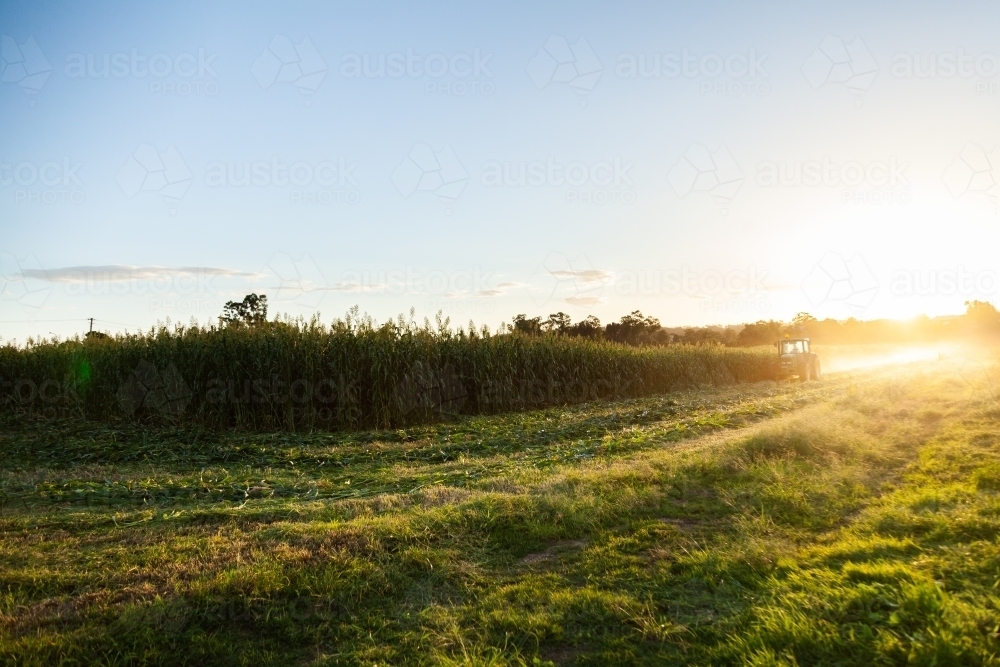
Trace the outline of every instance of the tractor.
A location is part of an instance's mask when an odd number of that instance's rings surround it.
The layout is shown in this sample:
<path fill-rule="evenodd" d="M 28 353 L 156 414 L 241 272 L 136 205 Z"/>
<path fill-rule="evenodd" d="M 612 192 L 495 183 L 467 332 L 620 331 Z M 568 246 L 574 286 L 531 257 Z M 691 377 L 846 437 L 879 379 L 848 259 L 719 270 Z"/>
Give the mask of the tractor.
<path fill-rule="evenodd" d="M 774 343 L 779 352 L 779 366 L 778 379 L 787 379 L 796 375 L 801 382 L 820 378 L 820 362 L 817 355 L 810 351 L 810 342 L 808 338 L 786 339 Z"/>

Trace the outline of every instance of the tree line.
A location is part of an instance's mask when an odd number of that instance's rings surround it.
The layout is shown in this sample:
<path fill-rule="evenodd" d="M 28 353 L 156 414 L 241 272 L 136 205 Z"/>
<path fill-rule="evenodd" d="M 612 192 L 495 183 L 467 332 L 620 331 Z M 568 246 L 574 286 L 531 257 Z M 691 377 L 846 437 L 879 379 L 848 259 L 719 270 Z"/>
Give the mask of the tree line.
<path fill-rule="evenodd" d="M 510 329 L 526 335 L 557 335 L 607 340 L 635 346 L 685 344 L 745 347 L 770 344 L 785 337 L 806 337 L 817 343 L 839 344 L 927 342 L 970 336 L 983 337 L 1000 337 L 1000 312 L 991 303 L 984 301 L 967 301 L 964 315 L 932 317 L 924 315 L 907 320 L 818 319 L 802 311 L 789 322 L 770 319 L 741 325 L 665 328 L 656 317 L 646 316 L 637 310 L 603 326 L 597 317 L 591 315 L 574 324 L 567 313 L 557 312 L 545 318 L 516 315 Z"/>
<path fill-rule="evenodd" d="M 818 319 L 805 312 L 798 313 L 789 323 L 773 319 L 738 325 L 666 328 L 658 319 L 636 310 L 613 322 L 603 325 L 597 316 L 590 315 L 575 323 L 570 316 L 562 311 L 546 316 L 529 317 L 525 314 L 516 315 L 506 330 L 529 336 L 564 336 L 608 341 L 633 346 L 659 346 L 683 344 L 746 347 L 771 344 L 785 337 L 806 337 L 817 343 L 844 344 L 927 342 L 963 337 L 1000 337 L 1000 312 L 991 303 L 984 301 L 967 301 L 964 315 L 931 318 L 925 315 L 907 320 Z M 230 301 L 225 306 L 219 325 L 259 325 L 267 322 L 267 296 L 250 294 L 241 302 Z"/>

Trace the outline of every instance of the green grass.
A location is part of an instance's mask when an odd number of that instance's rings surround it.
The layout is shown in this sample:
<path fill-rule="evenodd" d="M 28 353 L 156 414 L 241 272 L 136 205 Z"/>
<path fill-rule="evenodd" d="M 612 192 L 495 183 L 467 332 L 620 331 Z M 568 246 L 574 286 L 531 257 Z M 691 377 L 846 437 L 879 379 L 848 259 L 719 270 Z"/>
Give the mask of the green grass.
<path fill-rule="evenodd" d="M 455 665 L 741 665 L 996 664 L 1000 613 L 1000 409 L 983 374 L 946 361 L 819 382 L 747 385 L 490 417 L 465 417 L 432 426 L 348 433 L 251 433 L 52 420 L 8 424 L 0 434 L 5 460 L 0 546 L 0 660 L 10 664 Z"/>

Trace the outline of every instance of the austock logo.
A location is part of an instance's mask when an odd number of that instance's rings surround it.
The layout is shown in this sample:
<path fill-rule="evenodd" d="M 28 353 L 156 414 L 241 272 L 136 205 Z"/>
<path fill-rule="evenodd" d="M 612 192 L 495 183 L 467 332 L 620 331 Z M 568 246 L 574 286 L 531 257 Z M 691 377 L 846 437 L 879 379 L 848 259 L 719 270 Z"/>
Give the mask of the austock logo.
<path fill-rule="evenodd" d="M 725 56 L 715 53 L 695 54 L 685 47 L 681 52 L 667 53 L 624 53 L 617 56 L 615 72 L 619 79 L 677 79 L 702 80 L 699 91 L 703 94 L 710 94 L 734 96 L 756 95 L 761 96 L 770 93 L 770 87 L 765 79 L 769 76 L 763 65 L 770 54 L 758 52 L 753 47 L 746 53 L 732 53 Z"/>
<path fill-rule="evenodd" d="M 489 67 L 489 62 L 493 56 L 492 52 L 484 54 L 477 47 L 472 54 L 464 53 L 457 53 L 449 57 L 440 53 L 434 53 L 427 56 L 421 56 L 409 48 L 404 55 L 400 52 L 394 53 L 367 54 L 350 53 L 342 56 L 340 74 L 346 78 L 420 78 L 424 77 L 441 78 L 448 75 L 458 78 L 492 78 L 493 74 Z"/>
<path fill-rule="evenodd" d="M 361 413 L 357 403 L 358 387 L 342 375 L 337 377 L 283 378 L 277 375 L 266 377 L 212 378 L 205 383 L 205 404 L 213 411 L 227 412 L 227 406 L 264 406 L 259 416 L 273 424 L 280 423 L 344 424 L 355 422 Z"/>
<path fill-rule="evenodd" d="M 872 304 L 880 288 L 878 280 L 862 256 L 858 253 L 846 260 L 841 254 L 827 251 L 802 283 L 802 290 L 812 306 L 820 306 L 826 304 L 841 304 L 856 312 L 863 312 Z"/>
<path fill-rule="evenodd" d="M 291 163 L 282 162 L 276 155 L 269 160 L 241 161 L 212 161 L 206 165 L 205 184 L 210 187 L 261 188 L 288 188 L 290 202 L 294 204 L 357 204 L 360 200 L 359 186 L 354 174 L 359 164 L 344 157 L 313 163 L 299 160 Z"/>
<path fill-rule="evenodd" d="M 29 36 L 26 41 L 20 44 L 12 37 L 4 34 L 0 39 L 0 80 L 4 83 L 16 84 L 26 95 L 33 96 L 37 95 L 51 73 L 52 67 L 33 38 Z"/>
<path fill-rule="evenodd" d="M 636 395 L 642 382 L 639 378 L 616 375 L 612 378 L 588 380 L 580 378 L 564 380 L 553 378 L 538 378 L 524 379 L 508 384 L 487 385 L 478 388 L 477 397 L 480 404 L 502 409 L 543 407 L 544 406 L 574 404 L 597 400 L 617 400 Z"/>
<path fill-rule="evenodd" d="M 670 170 L 666 178 L 678 197 L 684 197 L 693 192 L 706 192 L 721 205 L 723 214 L 727 212 L 729 205 L 736 195 L 744 179 L 743 173 L 726 147 L 721 145 L 716 151 L 710 151 L 704 144 L 694 143 L 686 150 L 684 154 Z"/>
<path fill-rule="evenodd" d="M 619 78 L 702 78 L 715 78 L 725 74 L 732 77 L 768 77 L 763 62 L 769 57 L 767 53 L 758 54 L 755 49 L 750 49 L 746 55 L 735 53 L 725 57 L 714 53 L 708 53 L 700 56 L 691 52 L 685 48 L 680 53 L 650 54 L 641 53 L 637 55 L 630 53 L 620 54 L 617 59 L 616 74 Z"/>
<path fill-rule="evenodd" d="M 529 277 L 525 287 L 537 307 L 560 307 L 564 304 L 578 308 L 587 309 L 597 306 L 605 302 L 604 291 L 614 281 L 614 274 L 607 270 L 596 268 L 586 256 L 581 255 L 571 259 L 567 255 L 552 251 Z"/>
<path fill-rule="evenodd" d="M 397 385 L 395 390 L 397 405 L 402 415 L 407 416 L 415 411 L 434 412 L 446 415 L 458 415 L 468 399 L 468 394 L 461 378 L 449 364 L 438 370 L 423 362 L 417 360 Z"/>
<path fill-rule="evenodd" d="M 894 156 L 885 161 L 873 161 L 866 163 L 855 161 L 840 163 L 835 162 L 827 155 L 821 159 L 802 161 L 765 161 L 758 163 L 755 179 L 757 185 L 764 187 L 786 186 L 827 187 L 835 187 L 840 186 L 855 187 L 863 185 L 893 189 L 904 188 L 910 185 L 905 173 L 909 163 L 901 162 Z"/>
<path fill-rule="evenodd" d="M 23 307 L 35 311 L 39 310 L 45 303 L 53 290 L 44 280 L 46 273 L 37 260 L 33 255 L 19 259 L 10 253 L 0 253 L 0 298 L 13 301 Z"/>
<path fill-rule="evenodd" d="M 470 394 L 466 382 L 449 363 L 437 368 L 429 363 L 418 361 L 412 364 L 402 379 L 397 383 L 395 391 L 397 409 L 404 418 L 427 413 L 456 417 L 474 396 L 479 405 L 503 409 L 585 402 L 591 400 L 628 397 L 636 383 L 636 379 L 618 377 L 591 381 L 575 378 L 565 381 L 553 378 L 524 378 L 519 381 L 479 384 Z"/>
<path fill-rule="evenodd" d="M 355 612 L 338 601 L 322 600 L 312 597 L 297 596 L 285 599 L 233 598 L 205 601 L 192 601 L 182 598 L 164 598 L 147 605 L 132 606 L 109 626 L 112 632 L 133 632 L 139 629 L 155 628 L 159 632 L 170 634 L 182 633 L 192 625 L 241 624 L 253 625 L 266 618 L 272 618 L 278 615 L 299 623 L 310 619 L 328 621 L 353 618 Z"/>
<path fill-rule="evenodd" d="M 968 271 L 960 264 L 956 269 L 897 269 L 891 274 L 890 293 L 894 296 L 960 295 L 964 297 L 991 297 L 996 295 L 1000 286 L 1000 278 L 995 270 Z"/>
<path fill-rule="evenodd" d="M 447 298 L 481 296 L 498 296 L 507 289 L 515 286 L 515 283 L 503 283 L 493 286 L 491 282 L 491 272 L 484 271 L 478 266 L 471 270 L 458 270 L 446 272 L 441 270 L 422 271 L 416 270 L 410 265 L 405 268 L 373 271 L 346 270 L 340 274 L 340 280 L 329 288 L 332 290 L 359 293 L 371 292 L 398 295 L 431 295 Z"/>
<path fill-rule="evenodd" d="M 324 79 L 328 69 L 326 64 L 307 35 L 296 45 L 286 36 L 276 35 L 255 61 L 250 70 L 262 89 L 267 89 L 275 84 L 290 84 L 306 96 L 315 93 Z"/>
<path fill-rule="evenodd" d="M 273 376 L 267 379 L 261 378 L 222 379 L 215 378 L 208 381 L 206 387 L 206 402 L 210 404 L 289 404 L 307 405 L 316 404 L 331 406 L 340 402 L 351 393 L 352 389 L 348 383 L 327 378 L 312 379 L 300 378 L 288 380 Z M 328 419 L 330 415 L 324 414 L 321 418 Z"/>
<path fill-rule="evenodd" d="M 996 208 L 1000 186 L 1000 151 L 993 149 L 988 151 L 979 145 L 968 143 L 943 173 L 943 180 L 950 193 L 956 198 L 968 195 L 982 195 L 988 198 Z"/>
<path fill-rule="evenodd" d="M 142 360 L 118 389 L 117 396 L 120 405 L 129 417 L 149 411 L 154 411 L 165 417 L 176 418 L 183 414 L 194 394 L 172 362 L 161 372 L 150 362 Z"/>
<path fill-rule="evenodd" d="M 621 296 L 649 296 L 686 297 L 700 300 L 702 312 L 722 312 L 747 315 L 768 313 L 771 309 L 770 288 L 766 282 L 769 272 L 752 265 L 745 269 L 695 271 L 685 265 L 678 269 L 636 271 L 632 270 L 621 271 L 615 276 L 615 293 Z"/>
<path fill-rule="evenodd" d="M 619 155 L 610 159 L 587 163 L 578 160 L 564 164 L 549 156 L 547 160 L 488 162 L 481 167 L 480 182 L 484 187 L 542 187 L 565 188 L 567 203 L 603 204 L 634 203 L 636 199 L 633 181 L 629 174 L 634 163 L 623 161 Z"/>
<path fill-rule="evenodd" d="M 6 163 L 0 158 L 0 187 L 14 187 L 14 204 L 81 204 L 85 198 L 79 173 L 83 164 L 68 157 L 64 157 L 60 160 L 51 160 L 39 163 L 27 161 Z"/>
<path fill-rule="evenodd" d="M 527 65 L 527 73 L 538 89 L 542 89 L 553 83 L 565 83 L 578 94 L 587 94 L 594 89 L 603 71 L 603 67 L 584 37 L 580 37 L 577 42 L 571 45 L 563 36 L 551 35 L 543 46 Z"/>
<path fill-rule="evenodd" d="M 678 269 L 647 271 L 623 271 L 619 273 L 615 282 L 615 293 L 622 296 L 642 295 L 649 296 L 684 296 L 694 298 L 719 296 L 724 294 L 735 295 L 764 295 L 770 290 L 766 283 L 769 272 L 751 265 L 747 270 L 737 269 L 723 272 L 716 270 L 696 271 L 685 265 Z"/>
<path fill-rule="evenodd" d="M 833 161 L 828 155 L 819 159 L 800 161 L 765 161 L 758 163 L 755 178 L 756 185 L 763 187 L 841 187 L 841 203 L 908 204 L 911 200 L 910 183 L 906 175 L 908 163 L 899 161 L 895 155 L 887 160 L 879 160 L 867 162 L 851 161 L 840 163 Z"/>
<path fill-rule="evenodd" d="M 417 143 L 392 174 L 392 181 L 404 199 L 418 192 L 427 192 L 436 194 L 443 203 L 454 203 L 462 193 L 469 178 L 469 174 L 449 145 L 445 145 L 441 151 L 436 151 L 428 144 Z"/>
<path fill-rule="evenodd" d="M 193 175 L 174 146 L 170 145 L 166 151 L 161 153 L 152 145 L 143 143 L 117 172 L 116 181 L 127 198 L 131 198 L 142 192 L 159 194 L 167 203 L 177 203 L 183 198 L 192 182 Z"/>
<path fill-rule="evenodd" d="M 841 38 L 828 34 L 813 53 L 805 62 L 802 68 L 803 73 L 813 89 L 817 90 L 827 85 L 843 85 L 856 95 L 856 104 L 861 107 L 862 101 L 861 97 L 868 91 L 877 76 L 879 68 L 874 58 L 859 36 L 846 44 Z"/>
<path fill-rule="evenodd" d="M 998 71 L 998 58 L 994 53 L 968 54 L 961 48 L 954 52 L 920 54 L 898 53 L 892 57 L 890 72 L 894 78 L 952 78 L 956 76 L 963 78 L 969 78 L 976 76 L 986 79 L 995 77 Z"/>
<path fill-rule="evenodd" d="M 39 381 L 27 378 L 13 379 L 0 379 L 0 407 L 5 413 L 23 416 L 27 415 L 48 418 L 80 417 L 80 402 L 75 383 L 69 379 L 46 378 Z"/>
<path fill-rule="evenodd" d="M 114 79 L 134 78 L 143 79 L 150 77 L 150 94 L 186 96 L 206 94 L 211 97 L 219 93 L 219 86 L 215 80 L 218 76 L 213 66 L 218 53 L 207 53 L 203 47 L 195 53 L 187 52 L 172 56 L 165 53 L 156 53 L 147 57 L 134 48 L 128 53 L 123 52 L 98 54 L 75 53 L 67 56 L 64 72 L 67 78 Z"/>
<path fill-rule="evenodd" d="M 406 52 L 380 53 L 346 53 L 341 58 L 340 75 L 345 78 L 388 79 L 426 79 L 425 93 L 452 96 L 482 95 L 489 96 L 495 91 L 490 63 L 493 55 L 476 48 L 471 53 L 459 52 L 449 56 L 442 53 L 432 53 L 426 56 L 415 53 L 412 48 L 407 48 Z"/>
<path fill-rule="evenodd" d="M 286 252 L 276 252 L 260 270 L 255 273 L 251 284 L 255 291 L 267 291 L 277 303 L 293 303 L 316 310 L 327 293 L 333 291 L 321 270 L 312 257 L 306 253 L 297 259 Z"/>

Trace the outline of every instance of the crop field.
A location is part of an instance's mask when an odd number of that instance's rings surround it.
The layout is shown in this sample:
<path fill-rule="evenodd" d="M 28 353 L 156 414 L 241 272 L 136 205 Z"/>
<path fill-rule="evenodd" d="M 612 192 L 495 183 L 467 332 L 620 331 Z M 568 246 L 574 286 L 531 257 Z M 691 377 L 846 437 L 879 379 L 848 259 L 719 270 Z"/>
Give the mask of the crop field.
<path fill-rule="evenodd" d="M 0 411 L 59 417 L 195 424 L 212 429 L 291 430 L 387 427 L 429 422 L 460 414 L 490 414 L 607 399 L 640 397 L 685 388 L 773 379 L 777 362 L 773 348 L 728 348 L 713 346 L 630 347 L 614 343 L 559 336 L 492 335 L 488 329 L 451 330 L 446 321 L 419 327 L 401 320 L 377 326 L 370 320 L 346 318 L 328 326 L 312 321 L 271 322 L 252 327 L 162 327 L 143 334 L 0 347 Z"/>
<path fill-rule="evenodd" d="M 1000 369 L 992 352 L 976 351 L 828 374 L 818 381 L 777 383 L 757 377 L 679 386 L 674 391 L 574 402 L 500 414 L 449 414 L 443 420 L 339 430 L 210 428 L 201 420 L 107 419 L 101 414 L 7 415 L 0 431 L 2 510 L 0 517 L 0 663 L 23 665 L 843 665 L 976 665 L 1000 663 Z"/>

